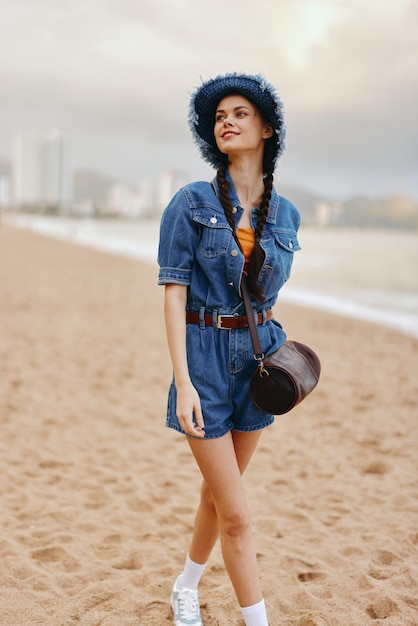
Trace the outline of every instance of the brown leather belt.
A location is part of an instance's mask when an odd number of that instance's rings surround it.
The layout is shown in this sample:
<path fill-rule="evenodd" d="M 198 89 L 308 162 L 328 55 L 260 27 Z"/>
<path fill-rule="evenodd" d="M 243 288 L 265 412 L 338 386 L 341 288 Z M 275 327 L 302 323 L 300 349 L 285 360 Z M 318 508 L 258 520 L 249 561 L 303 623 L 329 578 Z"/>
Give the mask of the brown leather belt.
<path fill-rule="evenodd" d="M 203 318 L 205 326 L 214 326 L 220 329 L 233 329 L 248 328 L 248 321 L 246 316 L 238 315 L 219 315 L 205 314 Z M 186 322 L 200 325 L 201 322 L 199 313 L 187 311 L 186 314 Z M 273 319 L 273 310 L 270 309 L 266 311 L 265 321 L 269 321 Z M 263 313 L 257 313 L 257 324 L 263 324 Z"/>

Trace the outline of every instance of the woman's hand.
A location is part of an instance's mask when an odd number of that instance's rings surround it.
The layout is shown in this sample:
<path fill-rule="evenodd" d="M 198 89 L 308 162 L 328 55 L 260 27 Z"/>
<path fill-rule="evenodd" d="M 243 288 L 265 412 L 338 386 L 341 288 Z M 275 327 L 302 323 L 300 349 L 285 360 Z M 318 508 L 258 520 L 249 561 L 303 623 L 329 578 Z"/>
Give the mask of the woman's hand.
<path fill-rule="evenodd" d="M 204 438 L 204 424 L 199 395 L 191 382 L 176 385 L 177 395 L 177 415 L 181 428 L 189 435 L 201 438 Z"/>

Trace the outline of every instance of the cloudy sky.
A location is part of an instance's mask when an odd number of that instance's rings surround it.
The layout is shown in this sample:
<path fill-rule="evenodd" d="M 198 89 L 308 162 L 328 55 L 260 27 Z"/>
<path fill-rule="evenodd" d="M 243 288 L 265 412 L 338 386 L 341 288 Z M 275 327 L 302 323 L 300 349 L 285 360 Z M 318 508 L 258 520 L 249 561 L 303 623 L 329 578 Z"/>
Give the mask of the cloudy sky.
<path fill-rule="evenodd" d="M 287 185 L 297 184 L 336 198 L 363 192 L 377 194 L 404 192 L 418 196 L 418 0 L 141 0 L 72 0 L 66 4 L 53 0 L 2 0 L 0 27 L 0 157 L 10 158 L 13 135 L 20 130 L 60 128 L 68 139 L 72 168 L 89 168 L 135 183 L 169 168 L 187 171 L 191 178 L 212 176 L 210 168 L 200 161 L 186 124 L 189 93 L 204 79 L 229 71 L 261 72 L 275 84 L 285 104 L 288 131 L 287 150 L 279 164 L 278 179 Z"/>

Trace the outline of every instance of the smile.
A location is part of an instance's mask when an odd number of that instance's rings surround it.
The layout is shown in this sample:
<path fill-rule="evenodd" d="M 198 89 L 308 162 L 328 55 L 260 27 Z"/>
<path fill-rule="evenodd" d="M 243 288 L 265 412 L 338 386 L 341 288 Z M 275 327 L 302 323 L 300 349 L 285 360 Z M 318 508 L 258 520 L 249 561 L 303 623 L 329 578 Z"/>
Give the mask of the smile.
<path fill-rule="evenodd" d="M 222 134 L 222 138 L 228 138 L 234 136 L 239 134 L 232 131 L 226 131 L 226 132 Z"/>

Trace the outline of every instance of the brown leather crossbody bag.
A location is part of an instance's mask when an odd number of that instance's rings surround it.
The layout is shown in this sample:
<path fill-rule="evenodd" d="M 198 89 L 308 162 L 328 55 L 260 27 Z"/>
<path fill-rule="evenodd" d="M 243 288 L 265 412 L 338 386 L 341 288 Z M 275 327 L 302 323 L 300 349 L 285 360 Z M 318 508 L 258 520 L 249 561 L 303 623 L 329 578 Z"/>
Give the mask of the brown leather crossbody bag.
<path fill-rule="evenodd" d="M 288 340 L 274 353 L 265 357 L 262 351 L 252 308 L 245 274 L 243 274 L 241 288 L 254 354 L 254 358 L 257 362 L 256 368 L 250 380 L 250 393 L 252 401 L 262 411 L 276 415 L 283 414 L 289 411 L 302 401 L 317 385 L 321 369 L 320 361 L 316 353 L 306 345 L 295 341 Z"/>

